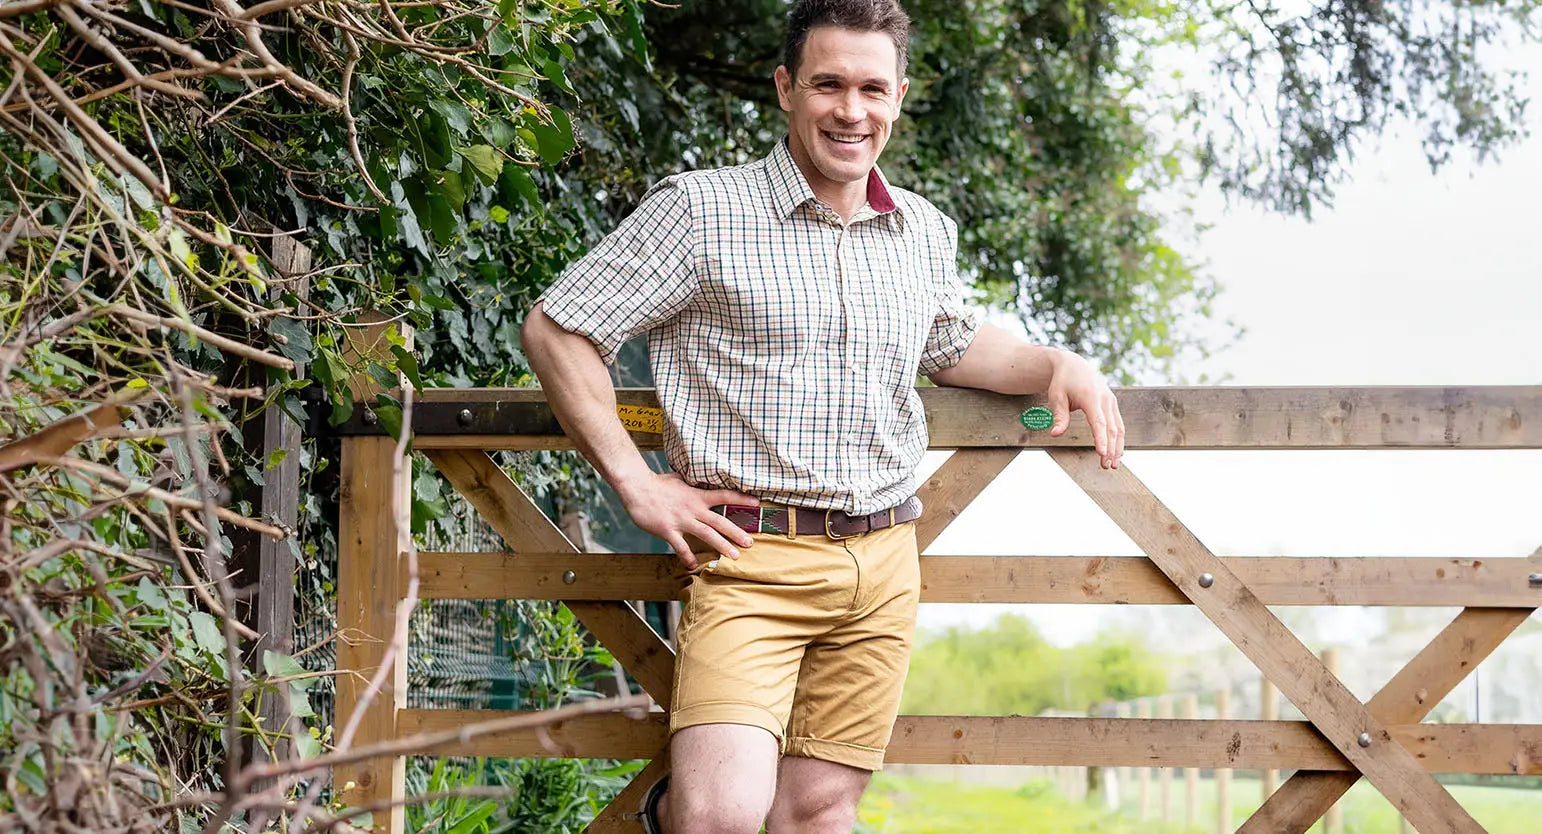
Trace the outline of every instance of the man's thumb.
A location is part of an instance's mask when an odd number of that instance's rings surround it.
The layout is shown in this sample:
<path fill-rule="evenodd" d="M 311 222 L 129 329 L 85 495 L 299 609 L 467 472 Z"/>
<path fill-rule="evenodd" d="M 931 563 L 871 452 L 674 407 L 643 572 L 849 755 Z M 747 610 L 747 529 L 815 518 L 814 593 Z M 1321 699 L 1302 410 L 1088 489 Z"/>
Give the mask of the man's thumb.
<path fill-rule="evenodd" d="M 1054 416 L 1054 422 L 1050 433 L 1051 437 L 1059 437 L 1067 431 L 1070 419 L 1069 406 L 1067 399 L 1062 393 L 1052 392 L 1049 397 L 1050 407 Z"/>

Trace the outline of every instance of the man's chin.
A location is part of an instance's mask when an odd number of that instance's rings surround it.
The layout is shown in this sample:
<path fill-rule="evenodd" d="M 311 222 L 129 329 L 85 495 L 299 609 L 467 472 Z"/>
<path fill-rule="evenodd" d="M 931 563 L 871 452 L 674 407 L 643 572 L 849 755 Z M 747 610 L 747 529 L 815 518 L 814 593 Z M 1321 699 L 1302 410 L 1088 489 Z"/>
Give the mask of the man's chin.
<path fill-rule="evenodd" d="M 866 180 L 873 166 L 873 161 L 855 162 L 847 160 L 835 160 L 825 159 L 816 161 L 817 166 L 825 178 L 833 182 L 848 184 Z"/>

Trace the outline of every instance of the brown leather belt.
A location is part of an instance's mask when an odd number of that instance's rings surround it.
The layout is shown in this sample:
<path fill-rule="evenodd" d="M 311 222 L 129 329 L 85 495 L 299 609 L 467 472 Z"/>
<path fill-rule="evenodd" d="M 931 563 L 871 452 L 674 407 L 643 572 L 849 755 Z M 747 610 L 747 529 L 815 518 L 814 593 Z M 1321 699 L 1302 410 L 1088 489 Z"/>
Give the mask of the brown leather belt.
<path fill-rule="evenodd" d="M 716 505 L 710 509 L 726 517 L 739 528 L 751 533 L 775 533 L 785 535 L 822 535 L 835 540 L 848 538 L 915 520 L 922 516 L 922 503 L 917 496 L 913 496 L 897 506 L 867 515 L 852 515 L 840 510 L 825 511 L 766 504 L 759 507 L 739 505 Z"/>

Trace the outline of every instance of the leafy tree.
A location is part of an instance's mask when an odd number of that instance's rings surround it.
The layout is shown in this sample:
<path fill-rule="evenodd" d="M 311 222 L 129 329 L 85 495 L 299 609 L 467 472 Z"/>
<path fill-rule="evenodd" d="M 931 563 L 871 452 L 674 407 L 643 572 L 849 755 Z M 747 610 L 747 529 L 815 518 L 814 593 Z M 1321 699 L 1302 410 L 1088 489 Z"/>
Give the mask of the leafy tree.
<path fill-rule="evenodd" d="M 982 630 L 954 626 L 935 634 L 920 634 L 913 652 L 902 705 L 904 712 L 936 714 L 988 715 L 1038 714 L 1050 709 L 1081 711 L 1106 700 L 1122 701 L 1167 691 L 1167 680 L 1161 657 L 1152 654 L 1138 638 L 1105 633 L 1090 643 L 1062 649 L 1050 645 L 1031 622 L 1019 615 L 1007 614 Z"/>
<path fill-rule="evenodd" d="M 1513 77 L 1495 68 L 1493 55 L 1507 33 L 1535 38 L 1538 0 L 1504 3 L 1312 2 L 1283 7 L 1270 2 L 1196 3 L 971 0 L 966 3 L 912 0 L 904 4 L 914 20 L 910 96 L 884 165 L 895 182 L 921 192 L 960 222 L 960 265 L 984 301 L 1013 311 L 1034 337 L 1096 356 L 1110 372 L 1128 381 L 1173 380 L 1185 352 L 1207 350 L 1191 326 L 1209 313 L 1216 286 L 1182 250 L 1196 230 L 1185 212 L 1166 217 L 1154 208 L 1158 194 L 1184 193 L 1209 176 L 1228 192 L 1286 212 L 1306 214 L 1330 201 L 1353 155 L 1372 143 L 1393 115 L 1411 118 L 1424 131 L 1432 165 L 1443 164 L 1458 147 L 1489 157 L 1520 136 L 1522 106 Z M 782 2 L 775 0 L 700 0 L 647 18 L 659 84 L 638 94 L 661 104 L 644 144 L 659 167 L 734 163 L 759 152 L 783 124 L 769 79 L 780 56 Z M 1169 79 L 1186 61 L 1202 71 Z"/>

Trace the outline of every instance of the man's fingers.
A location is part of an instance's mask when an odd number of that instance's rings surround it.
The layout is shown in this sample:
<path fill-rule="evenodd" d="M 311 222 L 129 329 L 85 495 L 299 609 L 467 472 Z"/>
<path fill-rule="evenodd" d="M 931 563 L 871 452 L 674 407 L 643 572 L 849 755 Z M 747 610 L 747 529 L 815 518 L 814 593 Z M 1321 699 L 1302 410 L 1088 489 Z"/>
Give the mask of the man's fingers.
<path fill-rule="evenodd" d="M 738 550 L 721 534 L 712 526 L 704 522 L 697 521 L 690 532 L 695 536 L 709 549 L 726 556 L 737 559 L 739 555 Z"/>
<path fill-rule="evenodd" d="M 1102 467 L 1106 469 L 1110 465 L 1108 453 L 1108 428 L 1105 413 L 1100 409 L 1095 407 L 1084 410 L 1093 434 L 1095 451 L 1100 455 Z"/>
<path fill-rule="evenodd" d="M 1110 413 L 1110 424 L 1114 440 L 1113 448 L 1115 467 L 1116 469 L 1125 449 L 1125 427 L 1116 399 L 1110 396 L 1108 400 L 1108 409 Z"/>
<path fill-rule="evenodd" d="M 704 523 L 714 530 L 740 547 L 751 547 L 754 541 L 751 535 L 725 517 L 716 513 L 708 513 Z M 738 553 L 723 551 L 733 558 L 738 558 Z"/>
<path fill-rule="evenodd" d="M 682 537 L 677 534 L 666 539 L 666 541 L 687 570 L 695 570 L 698 564 L 693 553 L 686 545 Z"/>
<path fill-rule="evenodd" d="M 714 505 L 732 505 L 757 507 L 761 504 L 758 498 L 741 492 L 725 489 L 719 489 L 707 492 L 707 498 Z"/>
<path fill-rule="evenodd" d="M 1106 459 L 1108 468 L 1112 469 L 1117 467 L 1120 451 L 1120 439 L 1118 427 L 1114 415 L 1112 403 L 1105 398 L 1100 404 L 1107 437 L 1107 452 Z"/>

